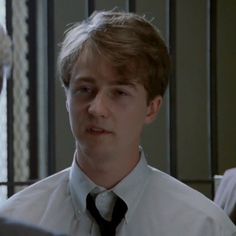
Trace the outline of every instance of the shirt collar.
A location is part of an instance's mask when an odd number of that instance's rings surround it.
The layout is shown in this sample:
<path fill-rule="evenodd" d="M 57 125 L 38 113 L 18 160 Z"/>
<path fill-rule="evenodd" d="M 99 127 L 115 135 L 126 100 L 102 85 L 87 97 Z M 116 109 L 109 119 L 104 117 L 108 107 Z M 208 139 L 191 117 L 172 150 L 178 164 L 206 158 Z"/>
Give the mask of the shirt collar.
<path fill-rule="evenodd" d="M 135 209 L 138 204 L 143 192 L 145 191 L 145 187 L 149 179 L 149 171 L 146 160 L 145 155 L 140 147 L 141 156 L 140 154 L 140 160 L 133 170 L 112 189 L 109 191 L 112 191 L 118 196 L 126 202 L 128 209 L 125 218 L 127 222 L 132 218 L 132 215 Z M 92 190 L 96 189 L 105 190 L 105 189 L 97 185 L 91 180 L 86 175 L 79 167 L 76 162 L 76 158 L 74 158 L 72 165 L 71 172 L 70 170 L 69 184 L 72 200 L 76 214 L 86 211 L 86 197 Z"/>
<path fill-rule="evenodd" d="M 141 153 L 140 158 L 140 160 L 134 169 L 118 184 L 113 188 L 113 192 L 119 196 L 119 197 L 125 201 L 128 207 L 128 210 L 125 217 L 127 222 L 132 218 L 132 215 L 136 208 L 139 202 L 142 197 L 142 195 L 149 180 L 149 176 L 150 174 L 146 159 L 143 150 L 140 148 Z"/>
<path fill-rule="evenodd" d="M 74 156 L 74 158 L 71 169 L 69 179 L 69 186 L 72 198 L 72 200 L 75 210 L 76 214 L 78 214 L 82 212 L 85 212 L 86 208 L 86 198 L 88 194 L 89 193 L 95 188 L 97 187 L 95 183 L 88 178 L 85 174 L 79 167 Z"/>

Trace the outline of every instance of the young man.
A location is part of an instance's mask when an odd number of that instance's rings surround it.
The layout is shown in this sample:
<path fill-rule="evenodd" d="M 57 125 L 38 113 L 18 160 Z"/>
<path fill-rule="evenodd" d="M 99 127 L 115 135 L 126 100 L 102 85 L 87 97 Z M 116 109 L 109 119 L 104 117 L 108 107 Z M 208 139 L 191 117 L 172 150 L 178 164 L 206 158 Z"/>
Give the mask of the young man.
<path fill-rule="evenodd" d="M 201 236 L 236 235 L 235 227 L 225 214 L 203 195 L 188 187 L 164 173 L 147 165 L 144 152 L 139 145 L 142 131 L 144 126 L 154 121 L 158 114 L 167 85 L 170 65 L 167 48 L 158 31 L 150 22 L 135 14 L 110 11 L 104 11 L 95 13 L 85 21 L 76 25 L 68 31 L 62 46 L 59 58 L 59 67 L 61 79 L 66 92 L 66 105 L 76 146 L 72 167 L 54 175 L 26 189 L 12 197 L 1 210 L 5 215 L 37 224 L 48 229 L 55 229 L 73 236 L 78 235 L 94 235 L 151 236 L 155 235 L 168 236 L 174 235 L 183 236 Z"/>
<path fill-rule="evenodd" d="M 48 232 L 47 231 L 40 228 L 39 227 L 28 224 L 24 224 L 18 221 L 15 221 L 0 217 L 0 236 L 59 236 L 59 235 Z M 10 39 L 0 24 L 0 95 L 2 94 L 1 93 L 5 77 L 6 77 L 6 66 L 9 69 L 11 62 L 11 43 Z"/>

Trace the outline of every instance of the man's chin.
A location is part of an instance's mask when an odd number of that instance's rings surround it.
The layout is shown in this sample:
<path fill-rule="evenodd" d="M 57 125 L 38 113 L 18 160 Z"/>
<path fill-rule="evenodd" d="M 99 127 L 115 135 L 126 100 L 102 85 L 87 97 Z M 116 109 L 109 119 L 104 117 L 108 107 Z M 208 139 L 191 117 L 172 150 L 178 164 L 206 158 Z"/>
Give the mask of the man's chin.
<path fill-rule="evenodd" d="M 115 150 L 110 147 L 111 146 L 105 145 L 86 145 L 88 146 L 84 147 L 82 153 L 83 151 L 86 155 L 87 156 L 98 159 L 102 159 L 106 157 L 112 156 L 113 154 L 113 150 Z"/>

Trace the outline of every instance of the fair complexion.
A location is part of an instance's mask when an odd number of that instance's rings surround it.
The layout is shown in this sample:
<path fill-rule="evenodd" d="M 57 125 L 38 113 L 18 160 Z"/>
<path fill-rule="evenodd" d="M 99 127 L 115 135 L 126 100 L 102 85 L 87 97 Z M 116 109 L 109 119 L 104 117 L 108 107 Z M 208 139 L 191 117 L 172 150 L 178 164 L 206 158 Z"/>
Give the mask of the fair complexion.
<path fill-rule="evenodd" d="M 69 87 L 66 91 L 67 101 L 67 106 L 72 132 L 75 138 L 76 144 L 76 160 L 79 166 L 89 178 L 97 184 L 108 189 L 113 187 L 122 179 L 129 174 L 139 161 L 139 145 L 141 135 L 144 125 L 153 122 L 159 111 L 162 101 L 160 95 L 147 104 L 147 96 L 146 91 L 141 84 L 134 82 L 126 82 L 122 81 L 116 71 L 109 62 L 100 56 L 81 55 L 73 69 Z"/>

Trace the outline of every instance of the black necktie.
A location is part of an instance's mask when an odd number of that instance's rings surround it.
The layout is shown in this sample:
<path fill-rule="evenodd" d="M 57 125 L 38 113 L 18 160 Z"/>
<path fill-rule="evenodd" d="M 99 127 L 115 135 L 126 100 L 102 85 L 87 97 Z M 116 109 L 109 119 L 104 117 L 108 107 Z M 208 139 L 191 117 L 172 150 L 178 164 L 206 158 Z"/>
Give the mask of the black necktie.
<path fill-rule="evenodd" d="M 86 201 L 87 206 L 87 210 L 89 211 L 92 216 L 96 221 L 98 225 L 100 230 L 101 236 L 115 236 L 116 230 L 116 228 L 123 218 L 127 210 L 127 206 L 123 200 L 118 197 L 115 204 L 112 215 L 112 220 L 110 221 L 105 220 L 100 214 L 95 204 L 94 199 L 91 194 L 88 194 Z"/>

